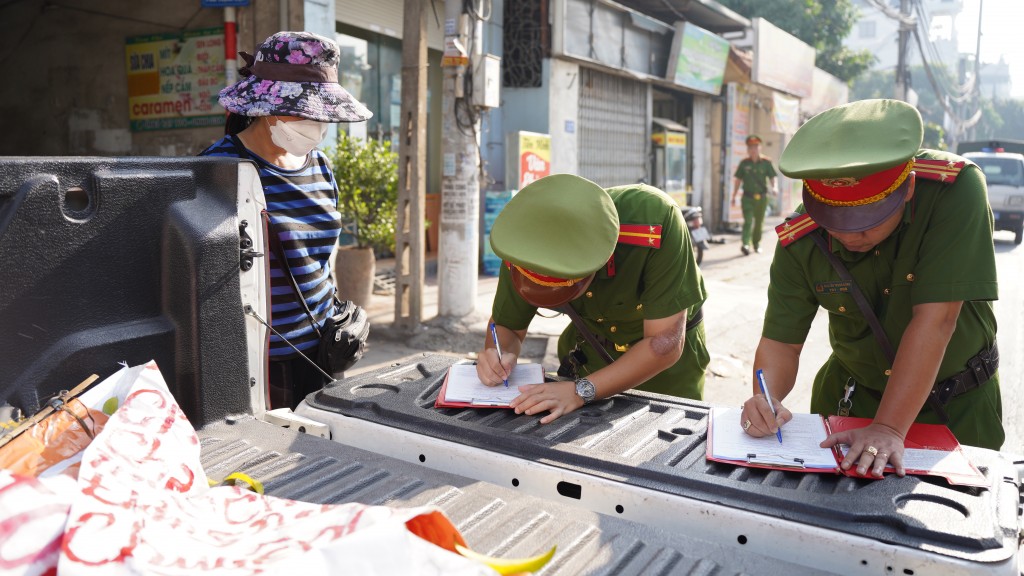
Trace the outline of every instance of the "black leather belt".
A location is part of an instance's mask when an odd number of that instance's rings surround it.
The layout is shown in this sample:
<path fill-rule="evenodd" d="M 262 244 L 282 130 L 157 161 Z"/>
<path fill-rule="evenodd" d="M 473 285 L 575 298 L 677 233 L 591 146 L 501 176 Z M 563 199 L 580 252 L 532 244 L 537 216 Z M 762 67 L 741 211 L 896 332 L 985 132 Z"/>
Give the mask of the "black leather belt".
<path fill-rule="evenodd" d="M 976 388 L 988 381 L 995 375 L 998 369 L 999 361 L 997 346 L 994 342 L 991 347 L 983 350 L 968 360 L 966 369 L 934 385 L 928 399 L 928 403 L 944 422 L 949 420 L 943 407 L 952 399 Z"/>
<path fill-rule="evenodd" d="M 697 326 L 703 321 L 704 312 L 702 307 L 694 314 L 692 318 L 688 319 L 685 327 L 685 331 L 688 332 L 692 329 Z"/>

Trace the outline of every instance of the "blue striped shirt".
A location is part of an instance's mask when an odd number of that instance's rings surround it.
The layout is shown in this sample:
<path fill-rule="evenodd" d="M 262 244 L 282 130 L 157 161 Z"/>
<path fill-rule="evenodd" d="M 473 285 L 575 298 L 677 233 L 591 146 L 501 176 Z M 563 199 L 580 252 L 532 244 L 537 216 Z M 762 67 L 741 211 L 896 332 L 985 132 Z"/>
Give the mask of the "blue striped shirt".
<path fill-rule="evenodd" d="M 226 136 L 202 152 L 203 156 L 247 157 L 256 163 L 264 192 L 272 234 L 277 234 L 288 265 L 319 328 L 332 312 L 335 289 L 329 258 L 340 234 L 341 219 L 337 209 L 337 187 L 325 155 L 320 150 L 313 150 L 302 168 L 287 170 L 272 164 L 248 150 L 241 154 L 244 145 L 236 137 Z M 318 344 L 318 337 L 269 241 L 266 248 L 270 266 L 271 325 L 300 351 L 312 352 Z M 297 356 L 293 349 L 278 336 L 271 334 L 269 356 L 274 360 L 282 360 Z"/>

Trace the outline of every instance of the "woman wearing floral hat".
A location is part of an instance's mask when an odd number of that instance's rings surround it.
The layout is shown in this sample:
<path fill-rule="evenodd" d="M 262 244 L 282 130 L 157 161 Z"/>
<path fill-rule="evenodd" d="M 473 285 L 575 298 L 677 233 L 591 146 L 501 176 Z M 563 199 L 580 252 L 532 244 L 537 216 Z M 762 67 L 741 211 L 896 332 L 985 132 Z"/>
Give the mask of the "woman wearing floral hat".
<path fill-rule="evenodd" d="M 238 72 L 243 79 L 220 91 L 219 102 L 229 113 L 226 124 L 226 135 L 200 155 L 236 157 L 253 161 L 258 169 L 265 194 L 272 238 L 267 250 L 271 274 L 272 327 L 278 332 L 270 337 L 269 361 L 270 406 L 295 408 L 307 394 L 321 388 L 325 377 L 296 352 L 289 343 L 310 358 L 317 358 L 318 332 L 327 317 L 333 313 L 335 287 L 329 261 L 342 227 L 337 207 L 337 186 L 326 156 L 316 148 L 326 135 L 327 123 L 367 121 L 373 114 L 338 84 L 339 49 L 333 40 L 308 32 L 278 32 L 262 43 L 255 54 L 239 53 L 247 64 Z M 301 290 L 306 306 L 298 299 L 292 278 Z M 286 263 L 276 256 L 283 252 Z"/>

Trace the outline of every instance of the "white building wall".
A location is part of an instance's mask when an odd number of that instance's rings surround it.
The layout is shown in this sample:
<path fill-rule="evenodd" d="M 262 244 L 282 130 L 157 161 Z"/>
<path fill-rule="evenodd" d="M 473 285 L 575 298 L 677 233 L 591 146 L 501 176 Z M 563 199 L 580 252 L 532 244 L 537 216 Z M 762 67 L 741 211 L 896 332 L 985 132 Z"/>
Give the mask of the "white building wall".
<path fill-rule="evenodd" d="M 691 134 L 692 144 L 692 203 L 701 206 L 710 214 L 712 194 L 712 167 L 713 163 L 711 137 L 711 120 L 712 100 L 710 96 L 695 95 L 693 99 Z"/>
<path fill-rule="evenodd" d="M 550 66 L 548 122 L 551 138 L 551 173 L 578 173 L 578 145 L 577 136 L 579 128 L 579 66 L 574 63 L 557 59 L 549 59 L 545 62 Z"/>
<path fill-rule="evenodd" d="M 894 70 L 898 60 L 898 22 L 865 0 L 854 0 L 861 16 L 843 43 L 852 50 L 869 50 L 877 58 L 872 70 Z M 919 21 L 918 26 L 924 43 L 932 42 L 936 56 L 929 51 L 929 63 L 942 63 L 951 71 L 956 72 L 958 53 L 958 31 L 955 25 L 957 16 L 963 9 L 962 0 L 922 0 L 928 21 Z M 908 51 L 910 65 L 920 65 L 921 59 L 916 42 L 911 36 Z M 883 0 L 895 12 L 899 12 L 900 0 Z M 911 8 L 911 15 L 918 18 L 917 11 Z"/>

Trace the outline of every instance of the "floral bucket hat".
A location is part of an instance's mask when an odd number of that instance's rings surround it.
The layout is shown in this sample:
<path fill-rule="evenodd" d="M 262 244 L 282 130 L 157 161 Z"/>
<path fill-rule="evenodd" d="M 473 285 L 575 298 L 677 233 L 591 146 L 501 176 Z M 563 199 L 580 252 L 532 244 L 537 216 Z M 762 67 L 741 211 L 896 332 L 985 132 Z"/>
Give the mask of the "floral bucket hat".
<path fill-rule="evenodd" d="M 294 116 L 322 122 L 359 122 L 372 118 L 372 113 L 338 83 L 339 48 L 335 42 L 325 37 L 309 32 L 282 31 L 272 35 L 258 47 L 256 55 L 239 52 L 247 64 L 238 72 L 244 78 L 219 92 L 219 103 L 230 112 L 245 116 Z"/>

